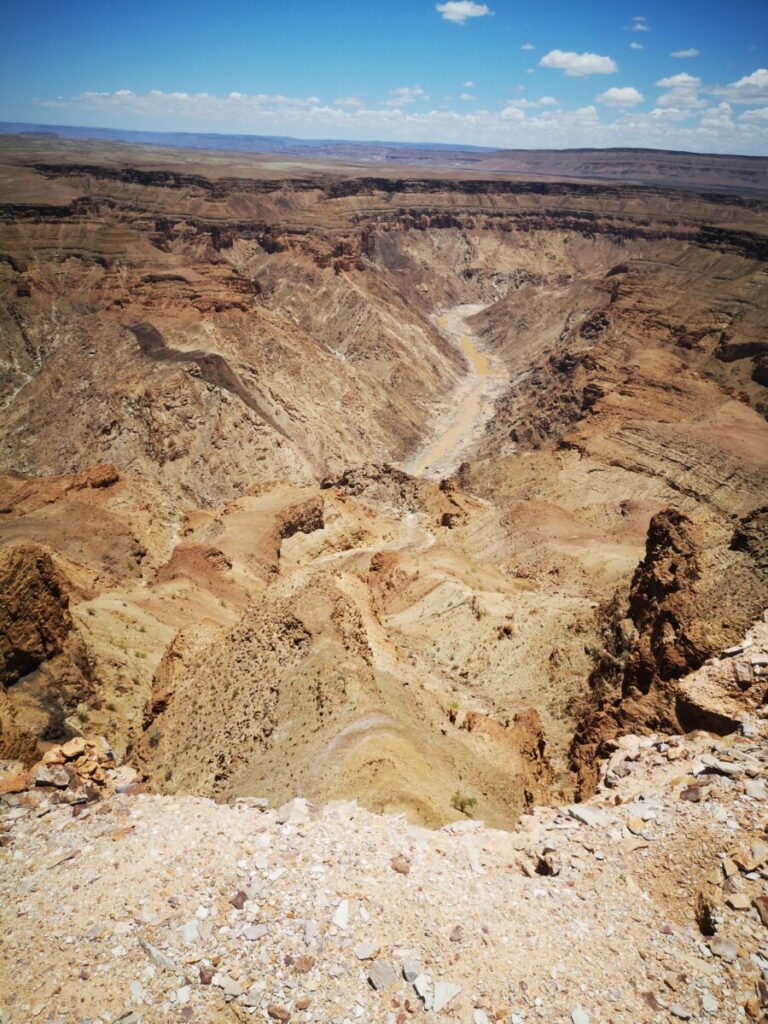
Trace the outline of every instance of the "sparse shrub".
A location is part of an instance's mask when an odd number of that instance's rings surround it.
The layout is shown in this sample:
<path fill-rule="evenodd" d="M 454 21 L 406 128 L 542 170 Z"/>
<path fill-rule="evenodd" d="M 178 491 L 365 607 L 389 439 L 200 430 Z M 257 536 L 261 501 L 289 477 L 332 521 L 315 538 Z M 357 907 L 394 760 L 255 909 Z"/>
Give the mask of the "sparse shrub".
<path fill-rule="evenodd" d="M 148 736 L 149 745 L 153 748 L 157 746 L 159 742 L 161 735 L 160 729 L 156 726 L 149 731 Z"/>
<path fill-rule="evenodd" d="M 146 653 L 142 651 L 134 651 L 134 656 L 138 659 L 143 659 L 147 657 Z"/>
<path fill-rule="evenodd" d="M 90 707 L 84 702 L 79 702 L 76 708 L 76 716 L 81 723 L 87 723 L 90 717 Z"/>
<path fill-rule="evenodd" d="M 451 798 L 451 806 L 460 813 L 466 814 L 473 810 L 477 804 L 477 798 L 456 791 Z"/>

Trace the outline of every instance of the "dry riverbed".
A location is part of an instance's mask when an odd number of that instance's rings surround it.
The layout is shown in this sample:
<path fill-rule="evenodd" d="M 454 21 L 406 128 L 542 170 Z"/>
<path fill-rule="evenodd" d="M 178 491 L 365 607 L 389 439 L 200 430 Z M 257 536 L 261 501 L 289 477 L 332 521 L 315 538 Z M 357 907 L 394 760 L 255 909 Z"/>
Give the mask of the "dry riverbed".
<path fill-rule="evenodd" d="M 468 372 L 438 414 L 438 422 L 430 439 L 403 467 L 409 474 L 431 478 L 445 477 L 455 471 L 482 435 L 495 407 L 495 403 L 508 380 L 508 376 L 500 360 L 484 349 L 480 340 L 468 328 L 467 319 L 484 309 L 482 305 L 463 304 L 438 313 L 434 321 L 443 334 L 462 351 L 467 363 Z"/>

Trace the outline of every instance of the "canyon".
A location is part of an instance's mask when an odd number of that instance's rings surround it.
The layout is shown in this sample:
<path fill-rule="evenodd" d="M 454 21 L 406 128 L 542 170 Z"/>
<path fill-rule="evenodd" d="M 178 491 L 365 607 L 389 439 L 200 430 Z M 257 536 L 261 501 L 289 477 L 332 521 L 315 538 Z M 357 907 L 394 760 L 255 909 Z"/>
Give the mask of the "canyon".
<path fill-rule="evenodd" d="M 347 800 L 433 828 L 463 818 L 462 805 L 495 828 L 509 828 L 533 806 L 590 797 L 603 762 L 623 734 L 738 731 L 741 687 L 715 701 L 685 688 L 687 674 L 741 637 L 768 605 L 768 343 L 766 339 L 768 218 L 765 159 L 741 160 L 670 156 L 666 166 L 691 169 L 688 187 L 660 184 L 646 153 L 613 155 L 608 176 L 580 154 L 546 169 L 541 153 L 521 167 L 486 155 L 462 169 L 399 162 L 397 168 L 288 154 L 211 153 L 29 136 L 5 136 L 0 162 L 0 403 L 0 622 L 0 756 L 32 766 L 51 746 L 81 735 L 102 735 L 152 792 L 215 798 Z"/>

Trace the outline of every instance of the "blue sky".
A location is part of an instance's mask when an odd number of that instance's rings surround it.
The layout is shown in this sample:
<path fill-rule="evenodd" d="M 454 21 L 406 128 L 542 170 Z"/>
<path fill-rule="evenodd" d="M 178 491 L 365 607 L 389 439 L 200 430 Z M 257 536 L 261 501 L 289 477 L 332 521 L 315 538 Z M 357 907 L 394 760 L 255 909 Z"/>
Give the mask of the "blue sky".
<path fill-rule="evenodd" d="M 571 0 L 423 2 L 419 0 L 296 0 L 111 2 L 28 0 L 22 4 L 4 4 L 0 78 L 0 119 L 129 128 L 295 135 L 300 137 L 426 141 L 520 147 L 627 145 L 768 154 L 768 0 L 669 0 L 646 3 L 598 0 L 578 5 Z"/>

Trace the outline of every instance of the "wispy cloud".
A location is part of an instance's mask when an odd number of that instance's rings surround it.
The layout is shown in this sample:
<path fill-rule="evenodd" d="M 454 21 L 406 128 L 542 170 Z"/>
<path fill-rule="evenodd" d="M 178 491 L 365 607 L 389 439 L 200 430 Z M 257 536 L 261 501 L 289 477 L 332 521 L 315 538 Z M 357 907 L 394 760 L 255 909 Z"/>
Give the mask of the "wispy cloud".
<path fill-rule="evenodd" d="M 652 31 L 650 27 L 647 23 L 647 20 L 645 16 L 634 16 L 632 19 L 632 25 L 627 27 L 633 31 L 642 32 Z"/>
<path fill-rule="evenodd" d="M 603 92 L 597 96 L 597 101 L 602 104 L 610 107 L 621 108 L 632 107 L 644 102 L 644 97 L 635 87 L 614 87 Z"/>
<path fill-rule="evenodd" d="M 631 49 L 636 50 L 642 50 L 644 45 L 640 43 L 635 41 L 631 41 L 629 45 Z"/>
<path fill-rule="evenodd" d="M 700 55 L 700 51 L 695 48 L 690 48 L 688 49 L 678 50 L 674 51 L 669 54 L 670 57 L 683 59 L 688 58 L 695 58 Z"/>
<path fill-rule="evenodd" d="M 462 93 L 459 97 L 460 101 L 465 102 L 470 102 L 474 100 L 475 96 L 469 93 Z"/>
<path fill-rule="evenodd" d="M 365 106 L 363 100 L 357 96 L 347 96 L 343 97 L 335 98 L 333 102 L 335 106 L 351 108 L 361 108 Z"/>
<path fill-rule="evenodd" d="M 551 96 L 544 96 L 537 100 L 532 100 L 520 98 L 511 99 L 507 101 L 507 108 L 513 107 L 521 110 L 536 109 L 553 106 L 557 106 L 558 102 L 556 98 Z"/>
<path fill-rule="evenodd" d="M 520 46 L 520 49 L 524 51 L 531 51 L 535 49 L 534 45 L 529 42 L 526 42 Z"/>
<path fill-rule="evenodd" d="M 443 19 L 456 24 L 463 24 L 470 18 L 476 18 L 491 15 L 492 11 L 486 4 L 477 3 L 472 0 L 449 0 L 449 2 L 436 4 L 436 11 L 441 14 Z"/>
<path fill-rule="evenodd" d="M 475 87 L 475 83 L 471 80 L 469 80 L 464 82 L 462 87 L 466 89 L 471 89 Z"/>
<path fill-rule="evenodd" d="M 384 105 L 394 107 L 399 107 L 412 104 L 420 100 L 429 99 L 427 93 L 418 85 L 413 87 L 399 87 L 391 91 L 388 98 L 384 101 Z"/>
<path fill-rule="evenodd" d="M 618 72 L 618 65 L 612 58 L 592 53 L 579 53 L 557 50 L 549 51 L 539 62 L 539 66 L 563 70 L 567 77 L 584 77 L 594 74 L 606 74 Z"/>

